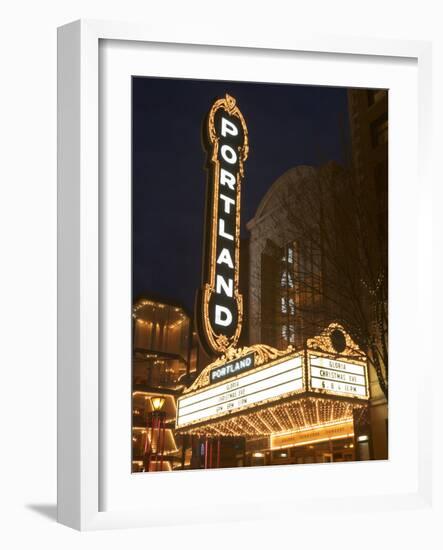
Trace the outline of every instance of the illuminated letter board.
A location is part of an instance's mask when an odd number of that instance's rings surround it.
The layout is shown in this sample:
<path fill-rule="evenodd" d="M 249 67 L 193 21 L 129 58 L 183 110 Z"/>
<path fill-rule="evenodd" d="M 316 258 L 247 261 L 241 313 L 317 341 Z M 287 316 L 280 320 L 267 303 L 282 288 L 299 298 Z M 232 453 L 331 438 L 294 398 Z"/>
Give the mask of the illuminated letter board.
<path fill-rule="evenodd" d="M 269 402 L 274 402 L 286 396 L 297 393 L 303 390 L 303 362 L 300 354 L 286 359 L 279 360 L 249 373 L 243 373 L 227 381 L 212 385 L 205 389 L 178 397 L 176 423 L 177 429 L 217 418 L 225 417 L 237 412 L 253 407 L 257 407 Z"/>
<path fill-rule="evenodd" d="M 244 173 L 244 163 L 248 154 L 248 137 L 246 124 L 234 98 L 227 94 L 224 98 L 216 100 L 210 110 L 205 123 L 203 133 L 205 147 L 208 155 L 208 175 L 206 199 L 206 215 L 204 237 L 204 254 L 202 287 L 198 295 L 197 308 L 197 320 L 200 338 L 209 353 L 223 353 L 238 342 L 242 326 L 243 306 L 242 297 L 239 291 L 240 233 L 240 209 L 241 183 Z"/>
<path fill-rule="evenodd" d="M 328 357 L 317 356 L 309 354 L 308 358 L 310 386 L 312 390 L 324 393 L 356 397 L 362 399 L 368 399 L 369 395 L 367 371 L 365 364 L 352 362 L 345 360 L 338 360 L 334 358 Z"/>

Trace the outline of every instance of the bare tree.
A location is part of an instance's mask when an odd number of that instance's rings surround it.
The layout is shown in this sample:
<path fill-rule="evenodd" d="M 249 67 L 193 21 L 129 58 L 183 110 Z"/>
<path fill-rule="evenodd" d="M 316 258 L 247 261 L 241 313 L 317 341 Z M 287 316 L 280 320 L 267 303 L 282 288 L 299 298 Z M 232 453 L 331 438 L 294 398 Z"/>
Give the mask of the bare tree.
<path fill-rule="evenodd" d="M 271 344 L 283 346 L 285 342 L 301 346 L 305 339 L 321 331 L 328 322 L 335 320 L 343 324 L 367 355 L 369 363 L 374 367 L 382 393 L 388 398 L 388 324 L 387 191 L 373 184 L 359 182 L 352 170 L 330 163 L 318 169 L 307 167 L 291 170 L 277 182 L 274 197 L 269 203 L 262 227 L 255 229 L 255 239 L 261 230 L 261 240 L 267 243 L 261 248 L 260 269 L 251 270 L 251 299 L 260 304 L 250 322 L 260 324 L 261 333 Z"/>

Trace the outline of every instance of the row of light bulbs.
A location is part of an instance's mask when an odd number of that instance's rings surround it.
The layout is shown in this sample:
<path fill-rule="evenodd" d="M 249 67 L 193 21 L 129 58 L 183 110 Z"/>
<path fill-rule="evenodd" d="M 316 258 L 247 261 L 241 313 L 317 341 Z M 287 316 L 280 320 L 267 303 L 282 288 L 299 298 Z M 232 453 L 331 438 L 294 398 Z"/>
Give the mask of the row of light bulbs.
<path fill-rule="evenodd" d="M 221 421 L 214 425 L 189 431 L 194 435 L 216 437 L 238 437 L 244 435 L 250 437 L 265 436 L 277 433 L 295 431 L 305 428 L 316 427 L 352 418 L 353 409 L 360 406 L 348 402 L 308 397 L 294 403 L 280 405 L 264 410 L 226 420 Z"/>

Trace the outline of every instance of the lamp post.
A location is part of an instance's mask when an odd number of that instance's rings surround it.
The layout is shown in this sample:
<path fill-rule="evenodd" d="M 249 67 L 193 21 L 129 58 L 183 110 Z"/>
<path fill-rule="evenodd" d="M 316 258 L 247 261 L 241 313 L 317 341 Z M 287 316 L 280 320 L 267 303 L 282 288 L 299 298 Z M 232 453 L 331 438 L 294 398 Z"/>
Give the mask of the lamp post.
<path fill-rule="evenodd" d="M 147 438 L 145 446 L 145 454 L 144 458 L 145 466 L 145 471 L 161 471 L 163 464 L 165 437 L 165 422 L 166 414 L 162 409 L 165 402 L 165 397 L 161 396 L 151 396 L 150 401 L 152 410 L 148 416 L 148 423 Z M 155 467 L 151 470 L 151 463 L 155 462 Z M 150 431 L 150 438 L 149 435 L 149 429 Z"/>

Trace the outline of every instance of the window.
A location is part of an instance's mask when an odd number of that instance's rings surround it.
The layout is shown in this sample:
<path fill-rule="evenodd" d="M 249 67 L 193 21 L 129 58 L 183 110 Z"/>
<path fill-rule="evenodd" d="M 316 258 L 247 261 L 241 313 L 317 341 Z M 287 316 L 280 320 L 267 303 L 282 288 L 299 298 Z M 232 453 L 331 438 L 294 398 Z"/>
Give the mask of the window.
<path fill-rule="evenodd" d="M 293 279 L 291 274 L 288 270 L 284 270 L 282 273 L 281 278 L 281 287 L 284 288 L 293 288 Z"/>
<path fill-rule="evenodd" d="M 287 263 L 293 263 L 293 258 L 294 254 L 293 247 L 295 245 L 290 244 L 283 248 L 283 254 L 281 258 L 282 262 Z"/>
<path fill-rule="evenodd" d="M 289 345 L 301 345 L 306 335 L 304 327 L 308 325 L 314 311 L 323 305 L 322 256 L 318 242 L 306 239 L 301 243 L 293 241 L 275 251 L 272 269 L 264 270 L 267 255 L 262 255 L 262 307 L 261 311 L 262 335 L 262 341 L 283 349 Z"/>
<path fill-rule="evenodd" d="M 295 328 L 293 324 L 287 325 L 286 324 L 281 326 L 281 334 L 282 340 L 283 340 L 289 343 L 294 343 L 295 341 Z"/>
<path fill-rule="evenodd" d="M 291 297 L 287 298 L 283 296 L 281 296 L 281 313 L 285 314 L 289 312 L 291 315 L 295 315 L 295 303 L 294 298 Z"/>
<path fill-rule="evenodd" d="M 293 263 L 293 249 L 292 247 L 288 247 L 287 252 L 287 262 L 289 263 Z"/>
<path fill-rule="evenodd" d="M 282 295 L 281 300 L 281 313 L 287 313 L 287 308 L 285 296 L 284 298 Z"/>

